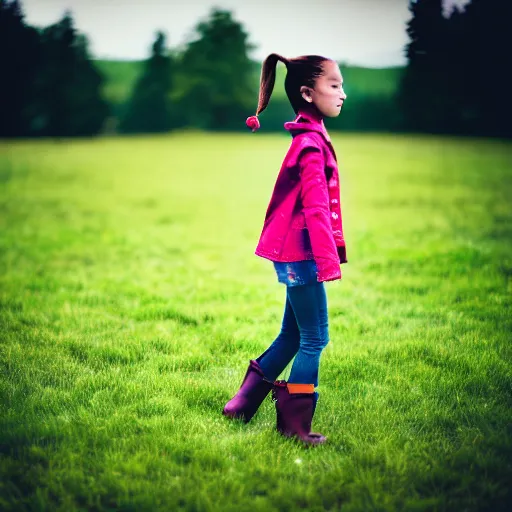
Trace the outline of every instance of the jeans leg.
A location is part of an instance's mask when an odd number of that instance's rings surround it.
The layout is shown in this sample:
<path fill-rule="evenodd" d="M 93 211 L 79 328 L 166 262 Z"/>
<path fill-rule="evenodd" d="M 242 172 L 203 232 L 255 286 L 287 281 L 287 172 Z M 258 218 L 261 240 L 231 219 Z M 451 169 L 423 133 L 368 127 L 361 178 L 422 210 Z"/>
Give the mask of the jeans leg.
<path fill-rule="evenodd" d="M 318 387 L 318 375 L 320 356 L 323 349 L 329 341 L 327 300 L 324 283 L 320 282 L 310 285 L 306 285 L 289 288 L 289 297 L 300 332 L 300 346 L 293 364 L 288 382 L 293 383 L 313 384 Z"/>
<path fill-rule="evenodd" d="M 299 348 L 300 342 L 300 334 L 299 330 L 293 309 L 291 305 L 287 290 L 285 308 L 282 323 L 281 330 L 278 336 L 265 352 L 259 356 L 256 360 L 259 364 L 265 376 L 269 380 L 275 380 L 294 357 Z"/>

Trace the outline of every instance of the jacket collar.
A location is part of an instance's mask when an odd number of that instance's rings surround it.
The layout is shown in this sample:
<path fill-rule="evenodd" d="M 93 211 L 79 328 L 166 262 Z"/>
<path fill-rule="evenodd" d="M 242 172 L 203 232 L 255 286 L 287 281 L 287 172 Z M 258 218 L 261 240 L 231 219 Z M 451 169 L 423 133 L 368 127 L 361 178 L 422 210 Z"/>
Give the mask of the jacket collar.
<path fill-rule="evenodd" d="M 323 117 L 318 114 L 301 110 L 300 109 L 294 121 L 284 123 L 284 128 L 294 136 L 293 132 L 314 131 L 321 133 L 329 143 L 331 142 L 323 121 Z"/>
<path fill-rule="evenodd" d="M 337 156 L 329 136 L 323 122 L 323 118 L 314 114 L 300 110 L 295 120 L 293 121 L 284 123 L 284 128 L 290 132 L 293 137 L 299 133 L 306 131 L 315 131 L 321 134 L 324 138 L 334 157 L 337 163 Z"/>

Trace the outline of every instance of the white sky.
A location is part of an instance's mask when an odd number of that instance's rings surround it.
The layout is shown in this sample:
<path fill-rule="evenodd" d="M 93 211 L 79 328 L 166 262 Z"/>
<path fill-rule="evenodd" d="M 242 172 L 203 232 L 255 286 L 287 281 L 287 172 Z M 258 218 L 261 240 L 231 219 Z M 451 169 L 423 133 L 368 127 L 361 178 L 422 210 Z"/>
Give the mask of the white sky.
<path fill-rule="evenodd" d="M 97 58 L 132 59 L 147 58 L 157 29 L 167 33 L 167 47 L 175 48 L 185 43 L 199 20 L 207 18 L 211 8 L 215 6 L 230 10 L 249 35 L 249 41 L 258 46 L 249 56 L 260 61 L 273 51 L 289 57 L 307 54 L 320 54 L 345 63 L 377 68 L 405 64 L 404 47 L 409 41 L 404 27 L 410 16 L 407 0 L 118 0 L 21 0 L 26 22 L 31 25 L 46 26 L 59 20 L 66 9 L 70 9 L 77 29 L 88 36 L 91 54 Z M 444 0 L 446 9 L 450 5 L 467 3 L 468 0 Z"/>

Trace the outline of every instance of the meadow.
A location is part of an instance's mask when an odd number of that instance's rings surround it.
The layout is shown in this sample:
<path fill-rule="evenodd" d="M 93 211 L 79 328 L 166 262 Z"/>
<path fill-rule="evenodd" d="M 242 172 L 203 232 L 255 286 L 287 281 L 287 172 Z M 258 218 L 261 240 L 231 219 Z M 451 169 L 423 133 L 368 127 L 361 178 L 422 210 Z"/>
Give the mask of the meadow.
<path fill-rule="evenodd" d="M 504 511 L 512 508 L 512 361 L 511 336 L 512 144 L 506 141 L 449 137 L 331 133 L 338 157 L 348 264 L 342 265 L 343 280 L 327 283 L 330 341 L 322 355 L 319 376 L 319 400 L 312 428 L 328 437 L 326 445 L 309 449 L 275 432 L 275 408 L 269 396 L 249 425 L 222 417 L 222 408 L 238 389 L 250 359 L 262 353 L 278 334 L 286 295 L 269 262 L 254 255 L 271 191 L 289 142 L 289 135 L 183 133 L 154 136 L 0 142 L 0 510 L 238 511 Z"/>

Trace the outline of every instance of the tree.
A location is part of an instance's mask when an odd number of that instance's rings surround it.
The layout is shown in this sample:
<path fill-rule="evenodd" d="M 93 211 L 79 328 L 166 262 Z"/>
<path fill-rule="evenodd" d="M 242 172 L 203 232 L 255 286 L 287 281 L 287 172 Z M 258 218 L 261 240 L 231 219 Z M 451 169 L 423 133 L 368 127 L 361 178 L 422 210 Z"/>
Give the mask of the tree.
<path fill-rule="evenodd" d="M 0 81 L 0 137 L 12 137 L 25 136 L 29 133 L 30 119 L 30 102 L 33 94 L 32 86 L 36 76 L 40 55 L 39 37 L 36 30 L 25 25 L 22 9 L 18 1 L 0 1 L 0 67 L 3 77 Z"/>
<path fill-rule="evenodd" d="M 462 62 L 459 74 L 459 88 L 463 93 L 462 113 L 472 132 L 484 135 L 512 137 L 512 105 L 510 99 L 511 80 L 510 69 L 511 64 L 510 51 L 512 47 L 512 33 L 510 29 L 510 23 L 512 19 L 512 2 L 508 0 L 472 0 L 458 19 L 460 38 L 458 57 Z"/>
<path fill-rule="evenodd" d="M 410 129 L 421 131 L 512 137 L 512 105 L 509 100 L 510 78 L 510 61 L 509 50 L 512 46 L 512 35 L 509 26 L 512 15 L 512 3 L 508 0 L 473 0 L 462 10 L 454 9 L 448 19 L 443 18 L 441 0 L 411 0 L 409 8 L 413 16 L 406 26 L 411 41 L 406 47 L 408 63 L 399 88 L 399 101 Z"/>
<path fill-rule="evenodd" d="M 407 33 L 411 41 L 406 47 L 406 54 L 408 61 L 408 65 L 403 75 L 399 86 L 398 103 L 404 112 L 406 125 L 409 129 L 430 132 L 442 131 L 443 118 L 446 114 L 444 98 L 442 92 L 443 83 L 446 79 L 447 69 L 443 55 L 446 50 L 447 28 L 447 22 L 443 15 L 442 0 L 410 0 L 409 7 L 412 17 L 407 24 Z"/>
<path fill-rule="evenodd" d="M 142 73 L 134 88 L 133 92 L 120 125 L 121 132 L 166 132 L 179 123 L 176 116 L 169 96 L 172 85 L 173 64 L 174 60 L 166 48 L 166 36 L 161 32 L 157 32 L 155 41 L 152 46 L 152 56 L 147 60 Z"/>
<path fill-rule="evenodd" d="M 75 30 L 71 12 L 66 12 L 60 21 L 41 30 L 42 60 L 35 86 L 35 95 L 32 106 L 33 130 L 35 134 L 46 136 L 85 136 L 97 134 L 101 129 L 108 114 L 108 105 L 102 96 L 101 91 L 104 79 L 90 60 L 87 39 Z"/>
<path fill-rule="evenodd" d="M 198 23 L 195 29 L 197 38 L 189 42 L 180 57 L 178 74 L 172 97 L 184 110 L 183 115 L 187 124 L 205 129 L 238 129 L 248 115 L 254 112 L 257 95 L 251 75 L 252 65 L 247 53 L 255 47 L 248 43 L 248 36 L 239 23 L 233 19 L 231 13 L 214 7 L 211 11 L 208 19 Z"/>

